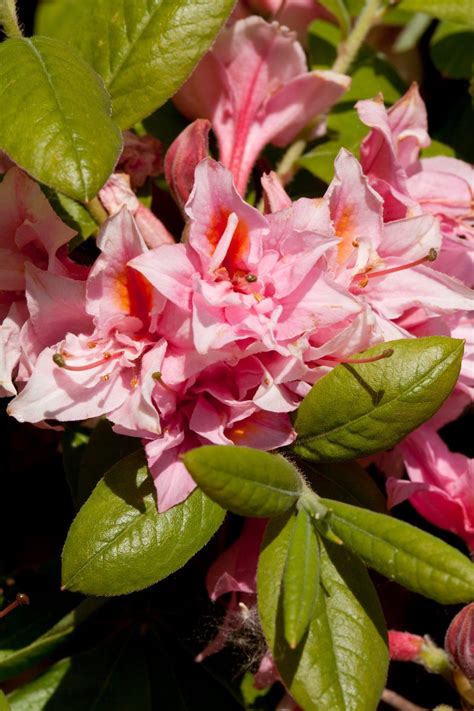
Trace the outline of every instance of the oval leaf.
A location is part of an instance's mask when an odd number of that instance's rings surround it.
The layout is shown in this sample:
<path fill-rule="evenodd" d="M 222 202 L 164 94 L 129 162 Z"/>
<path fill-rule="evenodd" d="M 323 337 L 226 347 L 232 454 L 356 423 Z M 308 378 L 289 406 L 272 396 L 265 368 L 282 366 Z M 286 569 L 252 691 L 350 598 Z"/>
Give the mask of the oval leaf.
<path fill-rule="evenodd" d="M 0 124 L 0 147 L 17 163 L 35 178 L 73 198 L 83 201 L 90 200 L 101 188 L 113 170 L 121 150 L 122 142 L 120 131 L 111 119 L 111 103 L 102 81 L 72 48 L 54 39 L 36 37 L 31 39 L 10 39 L 0 45 L 0 103 L 2 107 L 2 120 Z"/>
<path fill-rule="evenodd" d="M 332 530 L 350 551 L 356 554 L 368 565 L 387 577 L 414 591 L 443 604 L 455 604 L 474 600 L 474 565 L 468 558 L 446 543 L 427 533 L 411 525 L 386 515 L 376 513 L 340 502 L 322 499 L 322 503 L 331 510 L 329 523 Z"/>
<path fill-rule="evenodd" d="M 131 454 L 112 467 L 97 485 L 71 525 L 63 551 L 63 584 L 68 589 L 92 595 L 107 596 L 122 594 L 142 589 L 166 577 L 181 567 L 206 544 L 223 521 L 225 512 L 199 491 L 194 492 L 187 500 L 159 515 L 156 505 L 153 482 L 148 472 L 142 450 Z"/>
<path fill-rule="evenodd" d="M 450 393 L 458 378 L 463 351 L 463 341 L 444 337 L 429 337 L 388 342 L 367 350 L 361 357 L 371 357 L 389 349 L 393 350 L 392 356 L 375 362 L 355 365 L 340 365 L 316 383 L 299 408 L 295 423 L 298 438 L 293 446 L 299 456 L 316 461 L 338 461 L 356 458 L 391 448 L 435 413 Z"/>
<path fill-rule="evenodd" d="M 474 17 L 472 4 L 472 0 L 401 0 L 397 9 L 414 12 L 422 12 L 443 20 L 447 20 L 470 26 L 474 26 Z"/>
<path fill-rule="evenodd" d="M 42 31 L 75 44 L 83 56 L 104 79 L 113 100 L 113 116 L 122 128 L 127 128 L 149 115 L 175 93 L 188 77 L 199 60 L 209 48 L 234 5 L 234 0 L 174 0 L 170 2 L 162 0 L 134 0 L 132 4 L 126 0 L 82 0 L 76 3 L 69 0 L 57 0 L 52 3 L 45 3 L 45 15 L 39 23 Z"/>
<path fill-rule="evenodd" d="M 183 458 L 185 465 L 200 488 L 212 499 L 228 510 L 243 516 L 258 517 L 277 516 L 295 505 L 302 491 L 302 479 L 293 465 L 281 456 L 246 447 L 230 446 L 214 446 L 210 445 L 197 448 L 186 453 Z"/>
<path fill-rule="evenodd" d="M 0 711 L 10 711 L 10 706 L 3 692 L 3 691 L 0 690 Z"/>
<path fill-rule="evenodd" d="M 302 507 L 294 519 L 294 524 L 289 538 L 287 558 L 283 576 L 283 613 L 285 638 L 292 649 L 296 648 L 307 630 L 313 615 L 319 590 L 319 545 L 318 538 L 309 515 Z"/>
<path fill-rule="evenodd" d="M 374 589 L 363 564 L 342 548 L 321 539 L 321 586 L 315 611 L 307 633 L 296 649 L 291 650 L 284 637 L 282 606 L 282 582 L 293 525 L 294 513 L 270 521 L 267 528 L 258 565 L 257 582 L 259 613 L 267 642 L 284 683 L 291 695 L 305 711 L 375 711 L 384 686 L 388 664 L 388 656 L 383 615 Z"/>

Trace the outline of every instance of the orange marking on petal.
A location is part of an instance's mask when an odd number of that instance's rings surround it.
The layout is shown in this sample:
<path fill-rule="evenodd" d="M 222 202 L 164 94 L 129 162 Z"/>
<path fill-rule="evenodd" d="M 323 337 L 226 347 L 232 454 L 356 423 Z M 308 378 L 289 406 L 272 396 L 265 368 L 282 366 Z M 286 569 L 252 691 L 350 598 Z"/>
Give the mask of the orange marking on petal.
<path fill-rule="evenodd" d="M 116 281 L 117 291 L 116 291 L 118 303 L 120 309 L 131 316 L 138 318 L 142 321 L 143 328 L 147 330 L 149 323 L 149 317 L 153 302 L 153 288 L 146 278 L 142 274 L 130 267 L 126 266 L 123 272 L 118 276 Z"/>
<path fill-rule="evenodd" d="M 337 260 L 338 264 L 344 263 L 349 257 L 354 247 L 352 234 L 354 226 L 353 214 L 354 206 L 349 204 L 344 207 L 341 215 L 340 215 L 335 224 L 335 231 L 337 236 L 341 238 L 341 240 L 337 248 Z"/>
<path fill-rule="evenodd" d="M 246 223 L 239 219 L 237 226 L 222 265 L 227 271 L 228 275 L 232 278 L 235 272 L 244 265 L 243 261 L 249 249 L 249 238 L 248 227 Z M 231 211 L 221 208 L 212 216 L 209 227 L 206 234 L 211 250 L 209 255 L 213 254 L 226 228 L 230 212 Z"/>

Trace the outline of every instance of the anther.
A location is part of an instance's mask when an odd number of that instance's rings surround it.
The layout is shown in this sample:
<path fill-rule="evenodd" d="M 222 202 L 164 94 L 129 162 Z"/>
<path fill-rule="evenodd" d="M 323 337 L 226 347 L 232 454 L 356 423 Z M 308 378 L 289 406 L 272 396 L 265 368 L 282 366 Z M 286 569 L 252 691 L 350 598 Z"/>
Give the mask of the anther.
<path fill-rule="evenodd" d="M 257 281 L 257 276 L 253 274 L 250 273 L 245 276 L 245 280 L 249 283 L 253 283 Z"/>
<path fill-rule="evenodd" d="M 359 241 L 356 239 L 355 238 L 352 242 L 352 246 L 355 248 L 358 248 L 359 246 Z"/>
<path fill-rule="evenodd" d="M 106 382 L 110 379 L 110 375 L 106 374 L 101 376 L 100 377 L 101 381 Z"/>
<path fill-rule="evenodd" d="M 157 381 L 161 381 L 162 377 L 162 375 L 160 371 L 157 371 L 152 373 L 152 378 Z"/>
<path fill-rule="evenodd" d="M 15 600 L 0 612 L 0 619 L 7 615 L 15 609 L 20 606 L 29 604 L 29 599 L 27 595 L 23 593 L 18 593 Z"/>
<path fill-rule="evenodd" d="M 382 270 L 368 271 L 358 274 L 353 277 L 353 280 L 360 280 L 358 284 L 359 288 L 364 288 L 370 279 L 387 275 L 412 268 L 423 264 L 423 263 L 435 261 L 438 255 L 437 250 L 433 248 L 431 248 L 426 256 L 414 261 L 398 266 Z"/>
<path fill-rule="evenodd" d="M 98 367 L 107 363 L 111 360 L 119 358 L 123 355 L 123 352 L 119 352 L 112 354 L 107 352 L 103 354 L 103 358 L 95 362 L 79 366 L 75 366 L 67 364 L 63 355 L 59 353 L 54 354 L 52 358 L 54 363 L 58 366 L 64 369 L 71 371 L 79 372 L 89 370 Z"/>

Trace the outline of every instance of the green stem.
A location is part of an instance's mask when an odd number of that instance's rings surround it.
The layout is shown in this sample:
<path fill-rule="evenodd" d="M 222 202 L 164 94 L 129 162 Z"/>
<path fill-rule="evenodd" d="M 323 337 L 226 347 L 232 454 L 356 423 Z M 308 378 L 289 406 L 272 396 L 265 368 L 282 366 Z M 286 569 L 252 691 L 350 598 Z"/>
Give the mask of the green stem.
<path fill-rule="evenodd" d="M 18 21 L 16 9 L 16 4 L 15 0 L 0 0 L 0 25 L 3 29 L 5 34 L 8 38 L 20 38 L 23 36 Z"/>
<path fill-rule="evenodd" d="M 107 212 L 100 201 L 98 197 L 94 197 L 94 198 L 85 204 L 86 207 L 89 212 L 98 225 L 102 225 L 108 218 L 109 216 Z"/>
<path fill-rule="evenodd" d="M 347 73 L 356 57 L 361 46 L 368 33 L 372 27 L 381 17 L 385 11 L 385 8 L 380 0 L 366 0 L 365 5 L 360 14 L 347 40 L 342 44 L 337 58 L 332 68 L 333 71 L 341 73 Z"/>
<path fill-rule="evenodd" d="M 366 0 L 365 5 L 360 14 L 357 21 L 347 39 L 341 46 L 337 59 L 331 69 L 336 72 L 341 73 L 347 73 L 359 50 L 366 36 L 374 24 L 379 21 L 385 11 L 382 0 Z M 277 168 L 277 173 L 281 178 L 284 185 L 291 181 L 298 169 L 297 162 L 304 152 L 306 148 L 306 142 L 303 138 L 299 137 L 289 146 L 284 155 Z"/>

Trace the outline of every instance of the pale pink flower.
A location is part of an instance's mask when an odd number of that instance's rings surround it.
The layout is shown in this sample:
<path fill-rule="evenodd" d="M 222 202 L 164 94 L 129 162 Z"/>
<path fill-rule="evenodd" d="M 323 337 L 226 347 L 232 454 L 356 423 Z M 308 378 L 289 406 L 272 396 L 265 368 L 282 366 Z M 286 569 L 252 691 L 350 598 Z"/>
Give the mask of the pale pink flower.
<path fill-rule="evenodd" d="M 238 191 L 244 193 L 253 166 L 259 154 L 268 142 L 283 147 L 293 140 L 309 121 L 331 107 L 349 86 L 349 77 L 329 71 L 308 71 L 304 52 L 292 32 L 276 23 L 269 24 L 259 17 L 249 17 L 223 29 L 211 51 L 205 56 L 190 78 L 174 98 L 177 107 L 189 118 L 208 118 L 218 139 L 220 161 L 232 172 Z"/>
<path fill-rule="evenodd" d="M 132 214 L 147 246 L 151 248 L 164 244 L 172 244 L 175 240 L 163 224 L 146 206 L 141 203 L 131 188 L 129 176 L 124 173 L 113 173 L 99 193 L 100 200 L 110 216 L 115 216 L 124 206 Z"/>
<path fill-rule="evenodd" d="M 360 101 L 356 106 L 360 119 L 372 129 L 361 145 L 361 161 L 363 169 L 371 184 L 384 199 L 384 219 L 387 221 L 419 213 L 433 214 L 439 219 L 444 241 L 434 268 L 457 278 L 469 286 L 473 285 L 474 262 L 474 169 L 465 162 L 452 158 L 442 157 L 419 159 L 419 151 L 430 144 L 425 106 L 418 92 L 418 87 L 414 83 L 406 94 L 390 109 L 385 109 L 381 95 L 372 100 Z"/>
<path fill-rule="evenodd" d="M 197 119 L 182 131 L 168 149 L 165 159 L 165 176 L 171 192 L 182 211 L 194 186 L 195 169 L 199 162 L 209 155 L 209 141 L 208 137 L 211 125 L 207 119 Z"/>
<path fill-rule="evenodd" d="M 296 31 L 300 42 L 304 43 L 309 25 L 316 19 L 323 19 L 328 20 L 332 17 L 326 9 L 315 0 L 239 0 L 232 16 L 235 20 L 244 18 L 254 14 L 260 14 L 269 20 L 275 20 L 292 30 Z"/>

